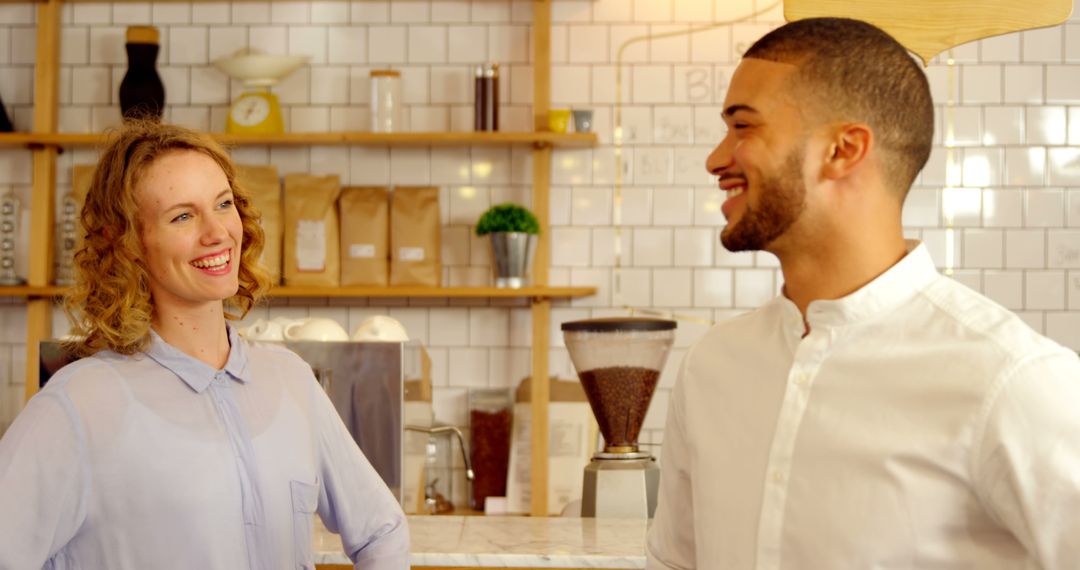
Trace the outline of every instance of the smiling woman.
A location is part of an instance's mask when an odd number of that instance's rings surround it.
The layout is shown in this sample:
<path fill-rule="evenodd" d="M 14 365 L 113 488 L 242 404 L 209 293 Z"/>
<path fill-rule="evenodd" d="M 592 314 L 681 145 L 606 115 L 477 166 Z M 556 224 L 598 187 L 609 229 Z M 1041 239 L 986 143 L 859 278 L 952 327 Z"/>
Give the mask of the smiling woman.
<path fill-rule="evenodd" d="M 132 354 L 148 346 L 150 325 L 179 296 L 194 294 L 176 288 L 196 288 L 217 295 L 232 286 L 230 293 L 212 300 L 223 301 L 236 313 L 224 313 L 225 318 L 241 318 L 270 287 L 266 271 L 257 264 L 264 242 L 258 214 L 244 189 L 235 184 L 235 167 L 225 152 L 213 139 L 190 130 L 147 122 L 133 122 L 115 136 L 99 162 L 81 216 L 86 241 L 74 260 L 79 279 L 64 301 L 77 340 L 68 347 L 80 355 L 89 355 L 106 347 L 122 354 Z M 228 264 L 228 279 L 196 279 L 199 273 L 214 274 L 187 266 L 198 260 L 226 252 L 237 262 Z M 226 238 L 198 233 L 219 231 L 213 223 L 229 225 Z M 189 256 L 181 268 L 169 267 L 171 255 Z M 174 251 L 186 247 L 188 252 Z"/>
<path fill-rule="evenodd" d="M 246 190 L 236 184 L 234 164 L 208 136 L 174 126 L 135 122 L 113 136 L 98 165 L 81 216 L 86 238 L 75 257 L 77 283 L 64 302 L 79 335 L 69 346 L 84 358 L 62 368 L 20 413 L 0 443 L 0 568 L 59 568 L 292 569 L 313 567 L 313 515 L 317 512 L 329 530 L 340 532 L 346 555 L 366 569 L 393 570 L 408 568 L 408 530 L 400 505 L 357 446 L 307 363 L 283 347 L 247 343 L 226 320 L 246 313 L 268 287 L 265 271 L 257 263 L 264 239 Z"/>
<path fill-rule="evenodd" d="M 191 308 L 220 306 L 222 300 L 232 297 L 238 289 L 238 265 L 241 259 L 242 220 L 235 206 L 233 190 L 225 174 L 213 159 L 197 151 L 179 150 L 164 155 L 152 164 L 139 179 L 135 195 L 140 208 L 139 231 L 144 250 L 151 295 L 155 309 L 153 323 L 159 327 L 163 317 Z"/>

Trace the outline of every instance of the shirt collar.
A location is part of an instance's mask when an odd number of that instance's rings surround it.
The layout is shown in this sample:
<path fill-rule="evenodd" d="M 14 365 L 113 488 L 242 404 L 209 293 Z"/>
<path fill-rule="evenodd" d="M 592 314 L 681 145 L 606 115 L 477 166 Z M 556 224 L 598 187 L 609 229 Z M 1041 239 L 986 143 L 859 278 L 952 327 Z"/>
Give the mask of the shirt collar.
<path fill-rule="evenodd" d="M 153 360 L 176 375 L 197 393 L 203 392 L 211 383 L 220 371 L 186 354 L 164 341 L 155 331 L 150 329 L 151 343 L 146 353 Z M 235 328 L 226 323 L 230 345 L 229 357 L 222 370 L 235 380 L 246 383 L 250 380 L 248 364 L 247 346 L 240 337 Z"/>
<path fill-rule="evenodd" d="M 915 240 L 906 240 L 907 254 L 889 269 L 858 290 L 842 298 L 833 300 L 815 300 L 808 305 L 806 318 L 812 330 L 821 327 L 837 326 L 857 321 L 892 310 L 915 295 L 939 275 L 925 245 Z M 801 316 L 793 302 L 783 296 L 785 316 L 796 318 L 801 328 Z"/>

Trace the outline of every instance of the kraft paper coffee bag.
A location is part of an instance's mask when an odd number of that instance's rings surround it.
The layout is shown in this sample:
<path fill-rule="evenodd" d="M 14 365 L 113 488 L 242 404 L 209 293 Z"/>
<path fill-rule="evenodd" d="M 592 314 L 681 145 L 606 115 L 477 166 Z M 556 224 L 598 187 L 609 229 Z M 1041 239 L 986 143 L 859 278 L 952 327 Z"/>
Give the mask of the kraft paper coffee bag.
<path fill-rule="evenodd" d="M 237 165 L 236 183 L 248 191 L 256 208 L 261 214 L 261 225 L 265 235 L 265 242 L 260 262 L 269 271 L 273 284 L 280 283 L 282 274 L 283 210 L 280 180 L 276 166 L 259 166 Z"/>
<path fill-rule="evenodd" d="M 396 187 L 392 194 L 391 217 L 391 285 L 404 286 L 423 286 L 438 287 L 441 283 L 441 259 L 440 236 L 441 224 L 438 187 Z"/>
<path fill-rule="evenodd" d="M 338 217 L 335 206 L 340 192 L 339 176 L 315 176 L 304 174 L 290 174 L 285 177 L 285 202 L 288 206 L 285 213 L 284 259 L 283 263 L 285 284 L 291 286 L 335 287 L 339 285 L 340 271 Z"/>
<path fill-rule="evenodd" d="M 389 189 L 384 187 L 347 187 L 342 189 L 339 200 L 341 265 L 341 286 L 386 286 L 389 282 Z"/>
<path fill-rule="evenodd" d="M 582 496 L 583 480 L 581 474 L 589 463 L 598 438 L 598 429 L 582 385 L 576 380 L 562 380 L 552 376 L 549 380 L 548 427 L 548 504 L 549 514 L 557 515 L 573 500 Z M 531 384 L 531 378 L 526 378 L 520 382 L 516 392 L 513 420 L 513 436 L 507 488 L 508 511 L 512 513 L 529 513 L 531 505 Z"/>
<path fill-rule="evenodd" d="M 96 168 L 94 164 L 73 165 L 72 176 L 72 193 L 80 209 L 89 191 Z"/>

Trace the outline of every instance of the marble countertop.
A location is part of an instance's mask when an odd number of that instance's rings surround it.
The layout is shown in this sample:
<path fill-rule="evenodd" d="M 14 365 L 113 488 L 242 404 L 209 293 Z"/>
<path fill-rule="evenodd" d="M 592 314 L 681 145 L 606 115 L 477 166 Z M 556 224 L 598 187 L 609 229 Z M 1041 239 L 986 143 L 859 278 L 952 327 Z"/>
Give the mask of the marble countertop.
<path fill-rule="evenodd" d="M 409 516 L 412 546 L 411 564 L 415 566 L 519 568 L 608 568 L 613 569 L 644 568 L 645 560 L 644 549 L 648 520 L 623 519 L 457 516 Z M 342 551 L 340 539 L 317 524 L 315 540 L 315 561 L 319 564 L 351 564 Z"/>

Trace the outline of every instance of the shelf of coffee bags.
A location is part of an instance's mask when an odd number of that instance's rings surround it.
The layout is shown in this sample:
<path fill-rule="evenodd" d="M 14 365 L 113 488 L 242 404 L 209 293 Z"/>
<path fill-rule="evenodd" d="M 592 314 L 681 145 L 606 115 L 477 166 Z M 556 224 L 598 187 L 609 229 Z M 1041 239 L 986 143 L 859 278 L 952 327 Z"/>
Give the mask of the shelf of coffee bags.
<path fill-rule="evenodd" d="M 339 297 L 416 297 L 439 298 L 569 298 L 590 296 L 596 294 L 596 289 L 592 287 L 528 287 L 515 289 L 488 287 L 302 287 L 277 286 L 269 291 L 269 296 L 284 298 Z M 37 287 L 31 286 L 2 286 L 0 290 L 0 297 L 35 298 L 61 297 L 68 288 L 60 286 Z"/>
<path fill-rule="evenodd" d="M 525 144 L 558 147 L 594 147 L 598 141 L 596 133 L 518 132 L 422 132 L 382 133 L 342 131 L 338 132 L 306 132 L 265 135 L 213 133 L 214 139 L 228 146 L 309 146 L 328 145 L 389 146 L 449 146 Z M 11 147 L 25 146 L 82 147 L 104 146 L 109 135 L 105 133 L 0 133 L 0 146 Z"/>

